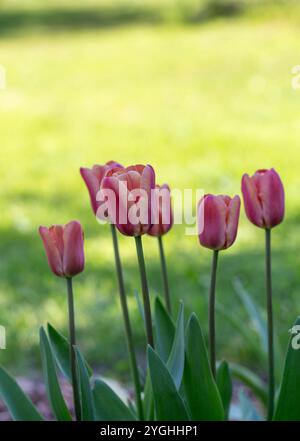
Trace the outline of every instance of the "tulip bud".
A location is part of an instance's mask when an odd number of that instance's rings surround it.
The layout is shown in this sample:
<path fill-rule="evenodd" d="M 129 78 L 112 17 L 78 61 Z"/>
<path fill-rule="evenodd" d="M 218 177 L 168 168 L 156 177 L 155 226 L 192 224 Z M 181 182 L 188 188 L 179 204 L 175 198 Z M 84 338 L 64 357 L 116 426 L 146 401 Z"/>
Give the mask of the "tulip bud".
<path fill-rule="evenodd" d="M 170 189 L 167 184 L 163 184 L 162 186 L 156 185 L 154 194 L 152 200 L 152 212 L 151 217 L 152 225 L 148 232 L 149 235 L 157 237 L 161 236 L 167 233 L 171 228 L 173 224 L 173 215 L 172 211 Z"/>
<path fill-rule="evenodd" d="M 91 168 L 80 168 L 80 173 L 87 187 L 89 193 L 91 204 L 93 211 L 96 216 L 99 206 L 104 202 L 97 201 L 97 193 L 99 192 L 103 178 L 109 170 L 116 168 L 123 168 L 123 166 L 118 163 L 114 161 L 110 161 L 103 165 L 95 165 Z"/>
<path fill-rule="evenodd" d="M 39 227 L 39 232 L 44 244 L 49 265 L 53 273 L 58 276 L 70 278 L 78 274 L 83 271 L 84 267 L 83 231 L 81 225 L 78 221 L 72 221 L 65 225 L 54 225 L 49 228 L 42 226 Z"/>
<path fill-rule="evenodd" d="M 214 250 L 221 250 L 229 248 L 234 242 L 236 238 L 238 226 L 240 209 L 240 199 L 237 195 L 232 198 L 222 195 L 215 196 L 215 195 L 208 194 L 201 199 L 198 206 L 198 227 L 200 244 L 205 247 Z"/>
<path fill-rule="evenodd" d="M 108 190 L 113 194 L 114 198 L 108 196 L 107 199 L 108 214 L 111 222 L 115 224 L 121 233 L 128 236 L 140 236 L 148 232 L 151 225 L 151 192 L 155 187 L 155 174 L 153 168 L 149 165 L 137 165 L 124 168 L 115 168 L 108 171 L 102 181 L 101 188 L 104 194 Z"/>
<path fill-rule="evenodd" d="M 274 169 L 268 170 L 258 170 L 251 178 L 248 174 L 244 174 L 242 178 L 242 191 L 246 215 L 253 224 L 259 227 L 269 229 L 281 223 L 284 217 L 284 198 L 284 189 L 280 177 Z"/>

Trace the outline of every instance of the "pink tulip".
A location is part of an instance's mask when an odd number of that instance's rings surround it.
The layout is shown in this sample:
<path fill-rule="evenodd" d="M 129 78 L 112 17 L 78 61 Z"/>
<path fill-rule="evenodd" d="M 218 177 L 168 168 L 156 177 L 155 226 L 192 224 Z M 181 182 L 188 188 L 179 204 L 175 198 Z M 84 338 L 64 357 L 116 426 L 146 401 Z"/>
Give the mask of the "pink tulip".
<path fill-rule="evenodd" d="M 47 256 L 49 265 L 54 274 L 60 277 L 65 277 L 69 278 L 74 276 L 83 271 L 84 267 L 83 233 L 81 225 L 78 221 L 72 221 L 65 225 L 54 225 L 49 228 L 40 225 L 39 232 L 43 241 Z"/>
<path fill-rule="evenodd" d="M 125 168 L 115 168 L 108 171 L 102 182 L 101 188 L 104 194 L 108 189 L 113 193 L 115 200 L 108 196 L 107 203 L 109 215 L 111 220 L 122 234 L 129 236 L 140 236 L 148 232 L 151 225 L 151 192 L 155 187 L 155 174 L 153 168 L 149 165 L 135 165 Z"/>
<path fill-rule="evenodd" d="M 235 241 L 237 233 L 240 209 L 240 199 L 237 195 L 232 198 L 228 196 L 222 195 L 214 196 L 216 195 L 206 194 L 200 201 L 198 207 L 198 217 L 199 239 L 202 246 L 214 250 L 221 250 L 229 248 Z"/>
<path fill-rule="evenodd" d="M 86 185 L 89 192 L 91 204 L 93 211 L 96 216 L 98 209 L 103 202 L 97 200 L 97 193 L 99 192 L 103 178 L 109 170 L 116 168 L 123 168 L 123 166 L 118 163 L 114 161 L 110 161 L 103 165 L 95 165 L 91 168 L 80 168 L 80 173 Z"/>
<path fill-rule="evenodd" d="M 163 186 L 156 185 L 155 199 L 155 203 L 152 202 L 152 225 L 148 232 L 149 235 L 157 237 L 161 236 L 167 233 L 171 228 L 173 224 L 173 216 L 171 202 L 170 187 L 166 184 L 161 185 Z"/>
<path fill-rule="evenodd" d="M 280 177 L 274 169 L 268 170 L 258 170 L 251 178 L 248 174 L 244 174 L 242 178 L 242 190 L 246 215 L 251 222 L 258 227 L 270 229 L 281 223 L 284 217 L 284 198 L 284 189 Z"/>

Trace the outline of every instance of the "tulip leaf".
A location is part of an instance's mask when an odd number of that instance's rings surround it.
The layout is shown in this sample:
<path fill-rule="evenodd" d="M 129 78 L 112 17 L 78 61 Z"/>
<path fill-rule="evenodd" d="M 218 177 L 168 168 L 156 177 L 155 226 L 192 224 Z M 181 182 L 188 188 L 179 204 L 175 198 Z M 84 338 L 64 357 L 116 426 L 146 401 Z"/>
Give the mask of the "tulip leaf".
<path fill-rule="evenodd" d="M 267 406 L 268 396 L 266 386 L 258 376 L 247 368 L 235 363 L 231 363 L 230 367 L 232 375 L 236 378 L 243 382 L 261 401 L 264 406 Z"/>
<path fill-rule="evenodd" d="M 188 407 L 192 420 L 207 421 L 211 421 L 224 420 L 224 411 L 220 395 L 213 377 L 209 363 L 204 340 L 199 322 L 195 314 L 192 314 L 187 326 L 186 339 L 186 361 L 184 373 L 184 390 Z"/>
<path fill-rule="evenodd" d="M 60 370 L 71 385 L 72 383 L 72 378 L 70 364 L 70 346 L 68 340 L 61 334 L 48 322 L 47 328 L 51 347 L 57 364 Z M 89 376 L 90 378 L 92 374 L 92 370 L 89 365 L 85 361 Z"/>
<path fill-rule="evenodd" d="M 298 317 L 291 331 L 291 336 L 288 347 L 285 362 L 281 384 L 276 408 L 274 416 L 275 421 L 300 421 L 300 333 L 299 335 L 300 327 L 300 317 Z"/>
<path fill-rule="evenodd" d="M 184 318 L 184 312 L 183 305 L 181 302 L 176 326 L 176 330 L 172 347 L 167 363 L 167 367 L 171 375 L 176 386 L 177 390 L 179 390 L 182 380 L 184 368 L 185 360 L 185 341 Z"/>
<path fill-rule="evenodd" d="M 103 380 L 97 379 L 94 386 L 92 394 L 93 395 L 95 418 L 96 421 L 132 421 L 137 420 L 135 416 L 132 412 L 117 395 Z"/>
<path fill-rule="evenodd" d="M 260 310 L 254 301 L 252 296 L 248 293 L 238 278 L 234 279 L 234 287 L 243 304 L 251 322 L 256 332 L 260 339 L 261 349 L 263 353 L 267 353 L 268 349 L 268 345 L 267 326 L 265 321 L 262 317 L 261 311 Z"/>
<path fill-rule="evenodd" d="M 8 409 L 11 416 L 13 420 L 18 421 L 42 421 L 43 419 L 41 415 L 35 407 L 31 401 L 25 394 L 15 380 L 0 366 L 0 397 L 3 401 Z"/>
<path fill-rule="evenodd" d="M 134 289 L 134 294 L 137 304 L 140 315 L 143 321 L 144 323 L 145 321 L 144 310 L 139 293 L 140 292 L 136 289 Z"/>
<path fill-rule="evenodd" d="M 155 333 L 155 347 L 157 352 L 163 361 L 167 362 L 171 351 L 174 339 L 175 331 L 175 326 L 171 318 L 165 308 L 160 298 L 156 296 L 155 303 L 154 325 Z"/>
<path fill-rule="evenodd" d="M 176 329 L 175 333 L 175 326 L 159 297 L 157 297 L 155 301 L 155 313 L 154 317 L 155 329 L 155 340 L 157 352 L 163 361 L 167 363 L 167 367 L 176 385 L 177 390 L 178 390 L 182 381 L 184 366 L 185 355 L 184 332 L 184 320 L 183 307 L 181 304 L 178 316 Z M 146 419 L 152 421 L 154 417 L 153 412 L 153 395 L 149 370 L 146 379 L 144 394 L 144 403 Z"/>
<path fill-rule="evenodd" d="M 54 415 L 59 421 L 71 421 L 72 419 L 65 402 L 62 394 L 58 380 L 54 361 L 53 356 L 49 342 L 46 334 L 44 329 L 40 327 L 40 346 L 42 359 L 43 371 L 46 385 L 47 393 L 48 398 Z"/>
<path fill-rule="evenodd" d="M 153 392 L 153 396 L 155 407 L 155 412 L 156 420 L 161 421 L 185 421 L 189 420 L 188 414 L 184 403 L 176 388 L 175 384 L 165 364 L 156 352 L 148 345 L 147 357 L 148 355 L 148 364 L 150 373 Z"/>
<path fill-rule="evenodd" d="M 268 355 L 268 347 L 267 324 L 266 320 L 263 315 L 260 308 L 255 302 L 253 297 L 245 288 L 239 278 L 234 279 L 234 287 L 248 315 L 251 326 L 245 326 L 245 321 L 234 318 L 233 317 L 229 310 L 230 317 L 229 321 L 235 326 L 240 334 L 243 334 L 243 338 L 247 335 L 246 339 L 249 348 L 252 348 L 253 352 L 258 355 L 259 359 L 266 363 Z M 281 346 L 276 334 L 274 336 L 274 347 L 275 363 L 274 365 L 276 378 L 280 379 L 282 371 L 282 361 L 284 357 Z M 248 332 L 250 328 L 252 332 Z M 258 338 L 253 338 L 254 336 Z"/>
<path fill-rule="evenodd" d="M 152 421 L 154 418 L 154 407 L 153 394 L 151 381 L 150 372 L 148 368 L 144 389 L 144 408 L 146 421 Z"/>
<path fill-rule="evenodd" d="M 81 407 L 81 416 L 83 421 L 94 421 L 94 413 L 92 392 L 90 382 L 89 376 L 85 361 L 81 353 L 77 347 L 73 347 L 75 348 L 77 367 L 77 371 L 79 379 L 79 387 Z"/>
<path fill-rule="evenodd" d="M 227 420 L 229 415 L 230 405 L 232 397 L 232 381 L 231 374 L 228 363 L 223 360 L 219 365 L 217 370 L 216 379 L 217 384 L 218 388 L 223 404 L 225 419 Z"/>

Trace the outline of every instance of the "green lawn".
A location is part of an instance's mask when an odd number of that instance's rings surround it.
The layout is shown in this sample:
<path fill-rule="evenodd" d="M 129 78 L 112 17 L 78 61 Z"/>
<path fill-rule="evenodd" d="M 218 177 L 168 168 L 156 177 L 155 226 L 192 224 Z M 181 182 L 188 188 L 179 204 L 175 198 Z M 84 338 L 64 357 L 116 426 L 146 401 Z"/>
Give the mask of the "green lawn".
<path fill-rule="evenodd" d="M 300 151 L 299 146 L 300 92 L 291 88 L 291 68 L 299 62 L 299 14 L 290 14 L 276 14 L 268 18 L 246 16 L 216 20 L 199 25 L 135 23 L 129 26 L 59 30 L 53 32 L 48 28 L 8 29 L 0 35 L 0 62 L 7 70 L 7 89 L 0 92 L 1 185 L 0 192 L 0 323 L 7 327 L 7 350 L 0 353 L 1 363 L 25 374 L 24 363 L 39 369 L 37 350 L 39 325 L 49 322 L 66 332 L 66 303 L 64 283 L 49 271 L 37 229 L 40 224 L 64 223 L 73 218 L 81 220 L 85 230 L 86 271 L 75 280 L 75 288 L 79 343 L 94 364 L 103 368 L 113 366 L 114 372 L 125 372 L 127 364 L 113 263 L 113 257 L 108 226 L 98 226 L 92 215 L 86 191 L 78 171 L 80 167 L 113 159 L 125 164 L 150 163 L 156 168 L 158 182 L 168 182 L 172 188 L 204 188 L 205 192 L 239 193 L 241 173 L 272 166 L 279 171 L 285 184 L 287 210 L 285 223 L 274 231 L 274 287 L 276 327 L 283 345 L 287 340 L 289 327 L 300 312 L 300 218 L 299 179 Z M 237 275 L 260 305 L 264 306 L 263 254 L 263 232 L 250 225 L 242 212 L 238 238 L 235 246 L 221 255 L 217 298 L 236 316 L 247 317 L 231 284 Z M 196 310 L 206 330 L 207 291 L 209 278 L 210 253 L 199 247 L 197 237 L 185 237 L 183 227 L 175 226 L 165 240 L 173 299 L 183 299 L 188 311 Z M 218 316 L 218 355 L 257 367 L 256 355 L 245 346 L 242 338 L 223 317 Z M 133 292 L 139 285 L 133 239 L 121 238 L 121 247 L 134 331 L 141 348 L 144 342 L 143 329 Z M 146 237 L 144 241 L 152 295 L 161 292 L 156 240 Z"/>

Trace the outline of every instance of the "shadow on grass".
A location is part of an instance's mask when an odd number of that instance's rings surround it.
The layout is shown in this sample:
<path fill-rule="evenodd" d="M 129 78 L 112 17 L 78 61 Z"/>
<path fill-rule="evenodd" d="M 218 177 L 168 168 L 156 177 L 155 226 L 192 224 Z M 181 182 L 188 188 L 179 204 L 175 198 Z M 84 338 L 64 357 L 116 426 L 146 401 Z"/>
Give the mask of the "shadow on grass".
<path fill-rule="evenodd" d="M 75 9 L 60 7 L 62 8 L 47 8 L 32 10 L 2 10 L 0 16 L 0 35 L 4 36 L 14 33 L 21 33 L 27 31 L 71 31 L 122 26 L 137 24 L 146 24 L 155 25 L 170 20 L 170 16 L 179 21 L 192 24 L 206 21 L 216 17 L 227 16 L 232 16 L 241 13 L 243 10 L 242 4 L 234 0 L 220 3 L 216 0 L 210 2 L 206 5 L 200 5 L 196 9 L 190 10 L 189 8 L 179 7 L 175 13 L 164 8 L 153 7 L 145 5 L 114 5 Z"/>

